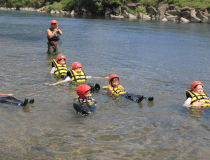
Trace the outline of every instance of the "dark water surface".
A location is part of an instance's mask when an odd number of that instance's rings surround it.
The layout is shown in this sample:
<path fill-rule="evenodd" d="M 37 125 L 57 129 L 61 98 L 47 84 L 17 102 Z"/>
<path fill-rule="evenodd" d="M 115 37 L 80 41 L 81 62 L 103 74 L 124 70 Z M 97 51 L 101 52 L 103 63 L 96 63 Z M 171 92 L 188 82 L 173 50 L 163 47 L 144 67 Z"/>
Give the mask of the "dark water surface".
<path fill-rule="evenodd" d="M 0 11 L 0 60 L 1 72 L 0 76 L 1 86 L 1 93 L 12 93 L 17 99 L 34 98 L 36 103 L 24 108 L 10 105 L 0 104 L 0 159 L 121 159 L 131 159 L 135 160 L 142 159 L 209 159 L 210 139 L 210 110 L 190 111 L 182 106 L 185 99 L 185 92 L 194 80 L 200 80 L 204 85 L 205 93 L 210 94 L 209 54 L 210 34 L 210 25 L 193 23 L 185 24 L 171 23 L 173 22 L 114 20 L 99 18 L 71 18 L 59 16 L 56 17 L 41 13 L 17 11 Z M 51 19 L 56 19 L 63 33 L 61 37 L 62 43 L 60 47 L 60 53 L 66 55 L 68 69 L 75 60 L 81 63 L 86 74 L 95 77 L 103 77 L 99 79 L 92 79 L 87 82 L 98 83 L 102 86 L 109 84 L 105 77 L 115 73 L 120 76 L 120 81 L 126 91 L 147 96 L 154 96 L 154 103 L 149 103 L 145 99 L 141 104 L 134 103 L 123 98 L 115 99 L 108 97 L 105 90 L 101 90 L 97 93 L 93 93 L 93 97 L 98 101 L 97 109 L 93 115 L 86 117 L 82 117 L 76 114 L 73 105 L 76 86 L 69 83 L 53 86 L 46 86 L 45 83 L 52 83 L 56 80 L 50 76 L 51 65 L 50 60 L 57 57 L 54 55 L 47 55 L 47 44 L 46 31 L 50 26 Z"/>

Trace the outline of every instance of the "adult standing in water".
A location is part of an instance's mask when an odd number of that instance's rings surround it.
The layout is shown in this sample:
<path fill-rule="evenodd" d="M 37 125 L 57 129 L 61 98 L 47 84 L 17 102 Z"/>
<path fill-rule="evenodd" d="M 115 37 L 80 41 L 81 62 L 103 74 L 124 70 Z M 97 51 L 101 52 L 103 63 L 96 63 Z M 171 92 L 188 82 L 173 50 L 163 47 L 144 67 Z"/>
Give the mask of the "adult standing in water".
<path fill-rule="evenodd" d="M 60 40 L 59 34 L 62 35 L 62 32 L 59 28 L 58 30 L 58 25 L 56 20 L 52 20 L 51 23 L 51 29 L 50 27 L 47 31 L 48 45 L 48 54 L 53 54 L 51 53 L 55 52 L 55 54 L 59 53 L 59 48 L 58 44 L 59 38 Z"/>

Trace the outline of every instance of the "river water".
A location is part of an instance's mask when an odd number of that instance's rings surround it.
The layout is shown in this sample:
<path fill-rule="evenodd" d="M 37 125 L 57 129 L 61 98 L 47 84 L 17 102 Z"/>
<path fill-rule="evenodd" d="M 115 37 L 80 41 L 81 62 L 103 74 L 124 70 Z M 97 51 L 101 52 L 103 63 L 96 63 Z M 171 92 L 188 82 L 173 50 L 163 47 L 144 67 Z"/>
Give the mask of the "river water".
<path fill-rule="evenodd" d="M 190 110 L 182 106 L 185 100 L 185 90 L 189 88 L 193 81 L 198 80 L 202 82 L 206 93 L 210 95 L 210 77 L 208 66 L 209 59 L 210 29 L 209 24 L 192 23 L 184 24 L 169 22 L 132 20 L 113 20 L 99 17 L 91 18 L 57 16 L 44 13 L 17 11 L 0 11 L 0 39 L 1 93 L 12 93 L 17 99 L 34 98 L 36 103 L 24 107 L 0 104 L 0 159 L 119 159 L 132 160 L 145 159 L 209 159 L 210 139 L 210 110 Z M 63 34 L 61 38 L 60 52 L 67 57 L 67 65 L 70 69 L 73 62 L 78 61 L 83 65 L 83 69 L 86 74 L 93 77 L 101 77 L 101 79 L 92 78 L 87 82 L 98 83 L 102 86 L 108 85 L 108 79 L 104 78 L 113 74 L 119 75 L 121 84 L 127 92 L 154 97 L 153 103 L 145 100 L 138 104 L 123 98 L 115 99 L 108 97 L 106 91 L 101 89 L 98 93 L 93 93 L 93 98 L 98 101 L 97 107 L 94 114 L 90 116 L 83 116 L 77 115 L 73 107 L 76 86 L 69 83 L 46 87 L 45 83 L 52 83 L 56 81 L 50 74 L 51 66 L 50 60 L 57 56 L 47 54 L 47 44 L 46 31 L 50 26 L 51 19 L 56 19 Z"/>

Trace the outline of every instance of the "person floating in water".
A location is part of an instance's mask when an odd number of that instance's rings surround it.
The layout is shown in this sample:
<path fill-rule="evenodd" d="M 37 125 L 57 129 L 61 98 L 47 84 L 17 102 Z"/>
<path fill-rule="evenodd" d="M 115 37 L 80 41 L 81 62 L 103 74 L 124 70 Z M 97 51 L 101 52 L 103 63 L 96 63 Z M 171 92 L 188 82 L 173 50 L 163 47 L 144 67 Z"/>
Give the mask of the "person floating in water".
<path fill-rule="evenodd" d="M 50 72 L 50 73 L 54 74 L 57 78 L 61 78 L 65 80 L 65 81 L 69 81 L 70 80 L 69 76 L 67 76 L 68 69 L 67 68 L 66 61 L 66 57 L 62 54 L 61 54 L 57 56 L 56 61 L 54 58 L 52 61 L 52 68 Z"/>
<path fill-rule="evenodd" d="M 136 95 L 131 93 L 127 93 L 124 89 L 125 88 L 121 85 L 120 84 L 120 80 L 118 75 L 114 74 L 109 77 L 109 85 L 107 86 L 103 86 L 103 90 L 104 89 L 108 90 L 108 92 L 110 95 L 119 96 L 119 95 L 133 101 L 138 103 L 142 101 L 143 99 L 147 99 L 147 100 L 151 101 L 155 98 L 151 97 L 147 97 L 149 98 L 142 96 L 144 95 Z"/>
<path fill-rule="evenodd" d="M 12 105 L 21 106 L 26 106 L 28 102 L 28 101 L 28 99 L 25 99 L 24 102 L 15 98 L 14 96 L 13 98 L 13 94 L 4 94 L 0 93 L 0 95 L 8 96 L 6 97 L 0 97 L 0 103 L 8 104 Z M 31 99 L 29 102 L 30 103 L 34 103 L 34 99 Z"/>
<path fill-rule="evenodd" d="M 63 78 L 66 78 L 63 80 L 52 84 L 46 83 L 44 84 L 48 85 L 55 85 L 69 81 L 74 82 L 84 82 L 88 79 L 90 78 L 94 78 L 98 79 L 102 77 L 96 77 L 86 76 L 82 69 L 82 67 L 81 63 L 77 62 L 74 62 L 72 65 L 72 69 L 70 70 L 67 69 L 66 64 L 65 62 L 66 58 L 64 55 L 62 56 L 59 55 L 57 58 L 57 64 L 58 62 L 60 67 L 62 65 L 61 69 L 60 70 L 60 72 L 56 71 L 60 69 L 57 69 L 53 67 L 50 73 L 54 73 L 59 75 L 62 74 Z M 61 74 L 58 74 L 59 72 Z M 59 68 L 58 66 L 57 68 Z M 106 76 L 105 78 L 107 78 Z"/>
<path fill-rule="evenodd" d="M 186 100 L 183 106 L 187 107 L 200 106 L 206 107 L 210 107 L 210 100 L 209 98 L 205 93 L 203 89 L 203 84 L 199 81 L 194 81 L 191 85 L 191 89 L 186 90 Z"/>
<path fill-rule="evenodd" d="M 60 39 L 59 35 L 58 34 L 62 35 L 62 32 L 59 28 L 58 30 L 58 25 L 56 20 L 52 20 L 51 23 L 51 29 L 50 27 L 47 31 L 48 45 L 48 54 L 52 54 L 54 51 L 56 54 L 59 53 L 59 49 L 58 42 Z"/>
<path fill-rule="evenodd" d="M 73 105 L 75 110 L 79 113 L 87 115 L 93 113 L 96 107 L 96 103 L 98 103 L 93 99 L 91 93 L 90 95 L 91 89 L 91 87 L 90 86 L 86 84 L 81 84 L 83 85 L 78 86 L 76 90 L 76 91 L 78 95 L 79 96 L 74 98 L 76 99 Z"/>

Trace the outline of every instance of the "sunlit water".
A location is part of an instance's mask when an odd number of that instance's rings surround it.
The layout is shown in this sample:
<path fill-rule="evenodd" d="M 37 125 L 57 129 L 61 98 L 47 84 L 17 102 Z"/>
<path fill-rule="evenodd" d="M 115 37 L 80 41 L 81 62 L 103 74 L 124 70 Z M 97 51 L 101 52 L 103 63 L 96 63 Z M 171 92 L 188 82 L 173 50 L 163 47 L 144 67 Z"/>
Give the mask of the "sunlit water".
<path fill-rule="evenodd" d="M 100 18 L 72 18 L 33 12 L 11 11 L 0 11 L 0 60 L 1 72 L 0 76 L 1 86 L 1 93 L 12 93 L 17 99 L 34 98 L 35 103 L 24 108 L 10 105 L 0 104 L 0 159 L 135 159 L 209 159 L 210 139 L 209 110 L 191 111 L 182 106 L 185 100 L 185 90 L 189 88 L 192 82 L 196 80 L 203 82 L 205 93 L 210 94 L 209 54 L 210 34 L 210 25 L 197 23 L 181 24 L 172 22 L 115 20 Z M 51 59 L 56 58 L 56 55 L 47 55 L 47 45 L 46 30 L 50 27 L 51 19 L 56 19 L 63 34 L 61 38 L 60 52 L 67 57 L 67 66 L 71 69 L 71 64 L 77 60 L 81 63 L 86 74 L 93 77 L 101 77 L 101 79 L 91 79 L 87 82 L 98 83 L 102 86 L 108 85 L 108 79 L 103 78 L 115 73 L 119 75 L 121 83 L 127 92 L 143 95 L 147 97 L 152 96 L 156 99 L 150 103 L 146 100 L 138 104 L 123 98 L 115 99 L 108 97 L 106 91 L 101 89 L 98 93 L 93 93 L 93 98 L 97 100 L 98 104 L 94 114 L 90 116 L 84 117 L 77 115 L 73 107 L 76 86 L 69 83 L 53 86 L 46 86 L 45 83 L 52 83 L 56 81 L 50 74 L 51 66 Z"/>

